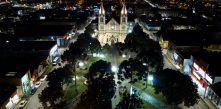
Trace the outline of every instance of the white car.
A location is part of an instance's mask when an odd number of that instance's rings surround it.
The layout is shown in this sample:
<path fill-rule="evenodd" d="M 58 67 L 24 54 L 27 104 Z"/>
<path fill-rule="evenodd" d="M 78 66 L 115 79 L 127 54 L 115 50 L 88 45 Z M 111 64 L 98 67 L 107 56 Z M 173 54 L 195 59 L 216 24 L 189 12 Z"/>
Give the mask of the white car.
<path fill-rule="evenodd" d="M 36 82 L 35 84 L 35 88 L 38 88 L 41 84 L 40 80 L 39 82 Z"/>
<path fill-rule="evenodd" d="M 41 82 L 45 81 L 47 77 L 47 75 L 44 75 L 44 77 L 40 79 Z"/>
<path fill-rule="evenodd" d="M 22 100 L 19 104 L 19 108 L 24 108 L 27 103 L 27 100 Z"/>

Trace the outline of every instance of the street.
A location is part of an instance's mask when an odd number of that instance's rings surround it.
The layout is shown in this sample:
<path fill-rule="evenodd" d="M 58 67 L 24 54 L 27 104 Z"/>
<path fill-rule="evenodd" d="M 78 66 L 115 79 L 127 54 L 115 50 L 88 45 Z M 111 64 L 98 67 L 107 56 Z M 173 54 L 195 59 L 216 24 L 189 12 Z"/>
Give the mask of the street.
<path fill-rule="evenodd" d="M 47 86 L 48 81 L 43 81 L 37 90 L 34 94 L 35 95 L 30 95 L 29 97 L 31 98 L 28 98 L 28 101 L 24 108 L 25 109 L 40 109 L 38 108 L 42 107 L 40 101 L 39 103 L 38 94 L 40 94 L 43 89 Z M 19 109 L 18 105 L 16 105 L 15 109 Z"/>
<path fill-rule="evenodd" d="M 24 109 L 40 109 L 38 108 L 42 107 L 41 103 L 40 103 L 38 98 L 38 94 L 40 94 L 43 89 L 47 86 L 48 81 L 43 81 L 41 85 L 37 90 L 34 95 L 30 97 L 29 101 L 25 107 Z"/>

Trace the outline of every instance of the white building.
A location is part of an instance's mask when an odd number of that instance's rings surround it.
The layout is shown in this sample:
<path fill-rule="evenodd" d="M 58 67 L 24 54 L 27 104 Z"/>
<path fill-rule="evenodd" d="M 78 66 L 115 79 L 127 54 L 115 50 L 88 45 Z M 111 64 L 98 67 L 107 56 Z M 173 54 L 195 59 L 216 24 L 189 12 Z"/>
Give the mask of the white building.
<path fill-rule="evenodd" d="M 125 40 L 128 30 L 128 25 L 127 10 L 124 2 L 123 5 L 121 12 L 120 18 L 120 22 L 118 23 L 116 19 L 113 17 L 107 22 L 106 23 L 105 15 L 105 11 L 103 6 L 103 2 L 101 2 L 101 5 L 99 10 L 98 25 L 98 39 L 100 42 L 102 46 L 106 44 L 108 44 L 110 45 L 117 42 L 121 42 L 124 43 L 124 38 Z"/>

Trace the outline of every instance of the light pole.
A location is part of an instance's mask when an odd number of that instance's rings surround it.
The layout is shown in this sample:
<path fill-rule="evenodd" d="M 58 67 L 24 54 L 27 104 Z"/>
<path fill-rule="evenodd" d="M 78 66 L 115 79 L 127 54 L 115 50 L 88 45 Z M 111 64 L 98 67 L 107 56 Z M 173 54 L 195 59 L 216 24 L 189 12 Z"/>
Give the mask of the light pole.
<path fill-rule="evenodd" d="M 111 69 L 113 72 L 117 72 L 118 68 L 117 67 L 113 65 L 111 68 Z"/>

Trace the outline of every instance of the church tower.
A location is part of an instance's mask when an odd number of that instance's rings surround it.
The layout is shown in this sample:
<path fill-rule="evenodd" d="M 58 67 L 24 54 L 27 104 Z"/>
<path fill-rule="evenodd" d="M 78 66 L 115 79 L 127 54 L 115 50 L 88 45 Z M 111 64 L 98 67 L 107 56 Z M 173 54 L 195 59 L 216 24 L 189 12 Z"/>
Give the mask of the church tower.
<path fill-rule="evenodd" d="M 120 38 L 120 42 L 124 42 L 125 37 L 126 39 L 127 31 L 127 20 L 128 22 L 127 14 L 127 10 L 125 5 L 125 1 L 124 0 L 123 5 L 121 12 L 120 23 L 120 31 L 121 37 Z"/>
<path fill-rule="evenodd" d="M 103 5 L 103 1 L 101 0 L 101 4 L 99 12 L 98 25 L 99 34 L 104 34 L 105 30 L 105 11 Z"/>

